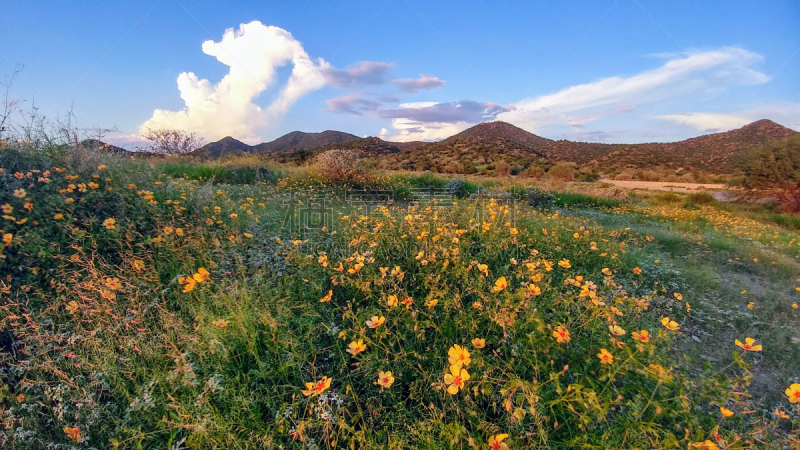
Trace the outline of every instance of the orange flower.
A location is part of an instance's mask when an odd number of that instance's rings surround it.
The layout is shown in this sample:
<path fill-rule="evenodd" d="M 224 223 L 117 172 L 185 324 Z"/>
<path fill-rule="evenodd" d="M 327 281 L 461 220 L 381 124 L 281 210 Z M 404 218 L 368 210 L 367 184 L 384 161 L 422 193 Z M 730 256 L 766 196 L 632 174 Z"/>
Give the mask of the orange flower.
<path fill-rule="evenodd" d="M 394 383 L 395 379 L 391 371 L 382 372 L 384 371 L 378 371 L 378 379 L 377 383 L 382 387 L 388 389 Z"/>
<path fill-rule="evenodd" d="M 184 285 L 185 285 L 183 291 L 181 292 L 186 293 L 190 292 L 195 289 L 196 283 L 194 279 L 195 278 L 190 277 L 180 277 L 178 280 L 179 284 Z"/>
<path fill-rule="evenodd" d="M 366 325 L 370 328 L 374 329 L 382 325 L 385 321 L 386 320 L 384 316 L 373 316 L 368 320 L 366 321 Z"/>
<path fill-rule="evenodd" d="M 597 355 L 600 360 L 601 364 L 612 364 L 614 359 L 613 355 L 604 348 L 602 348 L 600 352 Z"/>
<path fill-rule="evenodd" d="M 348 345 L 348 349 L 346 351 L 355 357 L 358 354 L 366 350 L 366 346 L 363 341 L 360 339 L 352 342 Z"/>
<path fill-rule="evenodd" d="M 448 351 L 448 359 L 450 364 L 456 366 L 468 366 L 471 361 L 469 352 L 465 348 L 461 346 L 456 344 L 451 347 Z"/>
<path fill-rule="evenodd" d="M 321 301 L 322 303 L 331 301 L 332 297 L 332 290 L 329 290 L 327 294 L 320 299 L 320 303 Z"/>
<path fill-rule="evenodd" d="M 495 285 L 492 289 L 493 292 L 498 293 L 502 291 L 508 287 L 508 283 L 505 277 L 503 276 L 502 276 L 495 281 Z"/>
<path fill-rule="evenodd" d="M 9 215 L 13 212 L 14 208 L 9 204 L 7 203 L 0 206 L 1 211 L 2 209 L 3 214 Z"/>
<path fill-rule="evenodd" d="M 3 234 L 2 242 L 3 240 L 4 247 L 11 247 L 13 239 L 13 235 L 10 233 Z"/>
<path fill-rule="evenodd" d="M 219 319 L 219 320 L 212 321 L 211 323 L 216 326 L 224 329 L 228 327 L 229 323 L 229 321 L 223 319 Z"/>
<path fill-rule="evenodd" d="M 622 336 L 626 334 L 626 330 L 617 325 L 609 325 L 609 330 L 613 335 L 618 336 Z"/>
<path fill-rule="evenodd" d="M 780 418 L 783 419 L 790 419 L 790 417 L 787 413 L 776 408 L 774 411 L 774 414 Z"/>
<path fill-rule="evenodd" d="M 65 307 L 69 314 L 75 314 L 79 308 L 79 306 L 77 302 L 73 300 L 68 303 Z"/>
<path fill-rule="evenodd" d="M 481 349 L 486 347 L 486 343 L 485 339 L 481 338 L 473 338 L 471 342 L 473 346 L 477 349 Z"/>
<path fill-rule="evenodd" d="M 175 231 L 176 235 L 179 236 L 184 236 L 184 230 L 181 228 L 176 228 Z"/>
<path fill-rule="evenodd" d="M 15 189 L 13 192 L 14 197 L 19 198 L 23 198 L 26 196 L 26 192 L 24 189 L 20 188 L 19 189 Z"/>
<path fill-rule="evenodd" d="M 633 270 L 634 274 L 638 275 L 642 274 L 642 270 L 638 267 L 635 267 Z"/>
<path fill-rule="evenodd" d="M 556 339 L 558 343 L 566 343 L 570 342 L 571 338 L 570 333 L 564 326 L 560 325 L 555 328 L 552 334 L 555 339 Z"/>
<path fill-rule="evenodd" d="M 682 294 L 678 293 L 679 292 L 674 292 L 673 294 L 676 300 L 681 301 L 683 300 Z"/>
<path fill-rule="evenodd" d="M 533 296 L 537 296 L 541 295 L 541 288 L 532 283 L 528 285 L 528 287 L 529 293 Z"/>
<path fill-rule="evenodd" d="M 327 255 L 320 255 L 318 258 L 318 263 L 323 267 L 327 267 L 328 265 L 328 259 Z"/>
<path fill-rule="evenodd" d="M 394 307 L 398 305 L 399 301 L 397 296 L 395 295 L 388 295 L 387 300 L 387 305 L 390 307 Z"/>
<path fill-rule="evenodd" d="M 632 334 L 633 339 L 642 343 L 646 344 L 650 342 L 650 335 L 649 331 L 643 329 L 639 332 L 634 331 Z"/>
<path fill-rule="evenodd" d="M 138 272 L 140 272 L 145 268 L 145 264 L 144 261 L 140 260 L 134 260 L 133 264 L 133 268 Z"/>
<path fill-rule="evenodd" d="M 81 441 L 81 431 L 78 427 L 73 427 L 65 426 L 62 431 L 66 434 L 68 438 L 78 443 Z"/>
<path fill-rule="evenodd" d="M 665 317 L 661 319 L 661 321 L 662 325 L 668 330 L 673 331 L 677 331 L 680 327 L 680 325 L 676 322 L 672 320 L 669 319 L 669 317 Z"/>
<path fill-rule="evenodd" d="M 164 234 L 170 234 L 175 230 L 172 227 L 166 226 L 165 226 L 163 230 Z"/>
<path fill-rule="evenodd" d="M 413 303 L 413 301 L 412 297 L 408 297 L 401 302 L 401 303 L 405 305 L 407 309 L 410 309 L 410 307 Z"/>
<path fill-rule="evenodd" d="M 466 370 L 459 365 L 451 365 L 449 369 L 450 373 L 445 374 L 444 380 L 447 387 L 447 392 L 452 395 L 457 394 L 459 390 L 464 388 L 464 383 L 470 379 L 470 376 Z"/>
<path fill-rule="evenodd" d="M 703 442 L 693 443 L 692 446 L 699 449 L 704 450 L 719 450 L 719 448 L 713 441 L 707 440 Z"/>
<path fill-rule="evenodd" d="M 108 218 L 104 220 L 103 225 L 106 228 L 110 230 L 117 228 L 115 226 L 116 220 L 113 218 Z"/>
<path fill-rule="evenodd" d="M 327 377 L 328 376 L 323 376 L 322 379 L 314 383 L 305 383 L 306 389 L 301 391 L 305 396 L 309 396 L 318 395 L 322 393 L 326 390 L 330 388 L 330 386 L 332 379 Z"/>
<path fill-rule="evenodd" d="M 510 436 L 507 434 L 499 434 L 490 437 L 488 443 L 490 450 L 507 450 L 509 449 L 508 445 L 502 442 L 504 440 Z"/>
<path fill-rule="evenodd" d="M 198 273 L 193 274 L 192 278 L 197 282 L 204 282 L 208 280 L 210 276 L 210 274 L 205 268 L 201 267 L 200 267 L 197 272 Z"/>
<path fill-rule="evenodd" d="M 726 418 L 732 417 L 735 413 L 732 411 L 722 406 L 721 408 L 720 406 L 720 411 L 723 417 Z"/>
<path fill-rule="evenodd" d="M 744 344 L 736 338 L 735 345 L 747 351 L 751 351 L 756 352 L 762 351 L 762 345 L 758 344 L 759 345 L 752 345 L 755 343 L 755 339 L 746 336 Z"/>
<path fill-rule="evenodd" d="M 612 271 L 610 269 L 606 267 L 607 268 L 603 268 L 601 272 L 606 275 L 609 276 L 613 275 L 612 274 Z"/>
<path fill-rule="evenodd" d="M 563 259 L 559 261 L 558 265 L 563 268 L 568 269 L 572 267 L 570 261 L 567 259 Z"/>
<path fill-rule="evenodd" d="M 785 390 L 785 393 L 789 399 L 790 403 L 800 403 L 800 384 L 796 383 L 792 383 L 790 387 Z"/>
<path fill-rule="evenodd" d="M 238 214 L 234 213 L 232 213 L 229 215 L 231 219 L 236 219 L 238 218 Z"/>

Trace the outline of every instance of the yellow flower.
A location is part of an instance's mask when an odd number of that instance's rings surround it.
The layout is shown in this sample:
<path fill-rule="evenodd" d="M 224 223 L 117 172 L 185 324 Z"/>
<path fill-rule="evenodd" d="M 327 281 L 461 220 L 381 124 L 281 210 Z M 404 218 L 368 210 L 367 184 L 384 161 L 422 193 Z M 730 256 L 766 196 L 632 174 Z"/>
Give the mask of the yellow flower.
<path fill-rule="evenodd" d="M 499 434 L 490 437 L 488 443 L 490 450 L 507 450 L 509 449 L 508 445 L 502 442 L 504 440 L 510 436 L 507 434 Z"/>
<path fill-rule="evenodd" d="M 675 299 L 679 300 L 677 301 L 682 301 L 683 299 L 682 294 L 675 292 L 673 294 Z"/>
<path fill-rule="evenodd" d="M 673 331 L 677 331 L 680 327 L 680 325 L 676 322 L 672 320 L 669 319 L 669 317 L 665 317 L 661 319 L 661 321 L 662 325 L 668 330 Z"/>
<path fill-rule="evenodd" d="M 799 307 L 798 303 L 793 303 L 792 306 L 793 309 L 798 309 L 800 306 Z"/>
<path fill-rule="evenodd" d="M 164 226 L 163 232 L 166 234 L 170 234 L 175 230 L 171 227 L 167 226 L 165 228 Z"/>
<path fill-rule="evenodd" d="M 190 292 L 195 289 L 196 284 L 195 280 L 191 277 L 180 277 L 178 280 L 179 284 L 184 285 L 185 285 L 183 291 L 181 292 L 186 293 Z"/>
<path fill-rule="evenodd" d="M 13 239 L 13 235 L 10 233 L 7 233 L 3 234 L 3 241 L 4 247 L 11 247 Z"/>
<path fill-rule="evenodd" d="M 558 343 L 566 343 L 570 342 L 571 338 L 570 333 L 564 325 L 559 325 L 553 330 L 552 336 L 556 339 Z"/>
<path fill-rule="evenodd" d="M 63 214 L 59 213 L 58 213 L 54 215 L 54 220 L 63 220 Z"/>
<path fill-rule="evenodd" d="M 374 329 L 382 325 L 385 321 L 386 320 L 384 316 L 373 316 L 368 320 L 366 321 L 366 325 L 370 328 Z"/>
<path fill-rule="evenodd" d="M 477 349 L 481 349 L 486 347 L 486 343 L 485 339 L 481 338 L 473 338 L 471 342 L 473 346 Z"/>
<path fill-rule="evenodd" d="M 614 359 L 613 355 L 604 348 L 601 348 L 601 351 L 597 355 L 600 360 L 601 364 L 612 364 Z"/>
<path fill-rule="evenodd" d="M 384 371 L 378 371 L 378 378 L 377 383 L 382 387 L 388 389 L 394 383 L 395 379 L 391 371 L 382 372 Z"/>
<path fill-rule="evenodd" d="M 559 261 L 558 265 L 563 268 L 568 269 L 572 267 L 569 260 L 567 259 L 563 259 Z"/>
<path fill-rule="evenodd" d="M 97 165 L 97 169 L 101 171 L 106 169 L 106 165 L 102 164 L 98 166 Z"/>
<path fill-rule="evenodd" d="M 747 308 L 752 310 L 753 308 L 754 310 L 754 302 L 749 302 L 747 306 Z"/>
<path fill-rule="evenodd" d="M 211 322 L 213 325 L 224 329 L 228 327 L 229 323 L 229 321 L 223 319 L 219 319 Z"/>
<path fill-rule="evenodd" d="M 133 268 L 138 272 L 140 272 L 145 268 L 145 264 L 144 261 L 140 260 L 134 260 L 133 264 Z"/>
<path fill-rule="evenodd" d="M 26 192 L 24 189 L 20 188 L 19 189 L 15 189 L 13 192 L 14 197 L 19 198 L 23 198 L 26 196 Z"/>
<path fill-rule="evenodd" d="M 732 411 L 722 406 L 721 408 L 720 406 L 720 411 L 723 417 L 726 418 L 732 417 L 735 413 Z"/>
<path fill-rule="evenodd" d="M 236 219 L 238 218 L 238 214 L 234 213 L 232 213 L 228 216 L 232 219 Z"/>
<path fill-rule="evenodd" d="M 322 393 L 326 390 L 330 388 L 330 386 L 332 379 L 327 377 L 328 376 L 323 376 L 320 380 L 314 383 L 305 383 L 306 390 L 302 390 L 303 395 L 307 396 L 318 395 Z"/>
<path fill-rule="evenodd" d="M 480 272 L 484 274 L 486 276 L 488 276 L 488 265 L 484 264 L 478 264 L 477 266 Z"/>
<path fill-rule="evenodd" d="M 635 267 L 633 270 L 634 274 L 638 275 L 642 274 L 642 270 L 638 267 Z"/>
<path fill-rule="evenodd" d="M 796 383 L 792 383 L 790 387 L 785 390 L 785 393 L 789 399 L 790 403 L 800 403 L 800 384 Z"/>
<path fill-rule="evenodd" d="M 467 349 L 457 344 L 451 347 L 448 351 L 448 359 L 450 364 L 456 366 L 468 366 L 471 361 L 470 354 Z"/>
<path fill-rule="evenodd" d="M 253 236 L 253 234 L 246 232 L 243 233 L 246 238 L 252 238 Z"/>
<path fill-rule="evenodd" d="M 65 307 L 65 308 L 69 314 L 75 314 L 79 308 L 79 306 L 77 302 L 73 300 L 68 303 Z"/>
<path fill-rule="evenodd" d="M 505 277 L 503 276 L 502 276 L 495 281 L 495 285 L 492 290 L 493 292 L 498 293 L 502 291 L 508 287 L 508 283 Z"/>
<path fill-rule="evenodd" d="M 346 351 L 355 357 L 358 354 L 366 350 L 366 346 L 363 341 L 360 339 L 352 342 L 348 345 L 348 349 Z"/>
<path fill-rule="evenodd" d="M 607 328 L 609 328 L 610 333 L 616 336 L 622 336 L 626 334 L 626 330 L 617 325 L 611 325 Z"/>
<path fill-rule="evenodd" d="M 533 296 L 537 296 L 541 295 L 541 288 L 532 283 L 528 285 L 528 287 L 529 293 Z"/>
<path fill-rule="evenodd" d="M 790 419 L 790 417 L 787 413 L 776 408 L 774 411 L 774 414 L 780 418 L 783 419 Z"/>
<path fill-rule="evenodd" d="M 758 344 L 759 345 L 752 345 L 755 343 L 755 339 L 750 337 L 746 337 L 744 344 L 736 338 L 735 345 L 747 351 L 751 351 L 756 352 L 762 351 L 762 345 Z"/>
<path fill-rule="evenodd" d="M 331 301 L 333 292 L 331 291 L 333 290 L 329 290 L 327 294 L 320 299 L 321 304 L 322 303 Z"/>
<path fill-rule="evenodd" d="M 608 268 L 607 267 L 602 269 L 602 273 L 608 276 L 610 276 L 612 275 L 612 271 Z"/>
<path fill-rule="evenodd" d="M 210 274 L 205 268 L 201 267 L 200 267 L 197 272 L 192 277 L 195 281 L 200 283 L 208 280 L 210 276 Z"/>
<path fill-rule="evenodd" d="M 719 450 L 719 448 L 713 441 L 707 440 L 703 442 L 693 443 L 692 446 L 699 449 L 704 450 Z"/>
<path fill-rule="evenodd" d="M 7 204 L 3 204 L 0 208 L 2 210 L 3 214 L 9 215 L 13 212 L 14 208 L 10 204 L 6 203 Z"/>
<path fill-rule="evenodd" d="M 639 332 L 634 331 L 632 334 L 633 339 L 640 342 L 645 344 L 649 343 L 650 339 L 650 335 L 649 331 L 643 329 Z"/>
<path fill-rule="evenodd" d="M 176 235 L 179 236 L 184 236 L 184 230 L 181 228 L 176 228 L 175 231 Z"/>
<path fill-rule="evenodd" d="M 118 290 L 122 289 L 122 285 L 118 277 L 106 277 L 104 280 L 104 284 L 109 288 L 112 290 Z"/>
<path fill-rule="evenodd" d="M 64 426 L 63 431 L 67 436 L 70 439 L 78 443 L 81 441 L 81 432 L 79 428 L 75 427 Z"/>
<path fill-rule="evenodd" d="M 510 228 L 510 233 L 513 235 L 518 235 L 519 233 L 518 229 L 516 228 Z"/>
<path fill-rule="evenodd" d="M 460 365 L 451 365 L 449 371 L 451 372 L 444 375 L 444 380 L 447 387 L 447 392 L 452 395 L 457 394 L 459 390 L 464 388 L 464 383 L 470 379 L 470 376 L 466 370 Z"/>
<path fill-rule="evenodd" d="M 399 301 L 397 296 L 393 295 L 388 295 L 387 300 L 387 305 L 390 307 L 394 307 L 398 305 Z"/>
<path fill-rule="evenodd" d="M 328 265 L 328 256 L 323 254 L 318 257 L 318 263 L 323 267 L 327 267 Z"/>
<path fill-rule="evenodd" d="M 113 218 L 108 218 L 104 220 L 103 225 L 106 228 L 110 230 L 117 228 L 115 226 L 116 220 Z"/>

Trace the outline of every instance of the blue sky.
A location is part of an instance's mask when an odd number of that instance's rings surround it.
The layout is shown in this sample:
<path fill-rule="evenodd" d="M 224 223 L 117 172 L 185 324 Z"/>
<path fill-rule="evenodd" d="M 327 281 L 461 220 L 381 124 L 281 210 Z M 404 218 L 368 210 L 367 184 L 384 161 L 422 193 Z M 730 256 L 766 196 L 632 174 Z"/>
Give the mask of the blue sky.
<path fill-rule="evenodd" d="M 212 141 L 229 134 L 250 143 L 270 140 L 295 129 L 309 132 L 332 129 L 393 140 L 439 140 L 482 121 L 504 120 L 548 138 L 608 142 L 672 141 L 737 127 L 765 117 L 800 131 L 800 1 L 699 1 L 601 0 L 581 2 L 442 1 L 398 0 L 327 2 L 294 1 L 244 2 L 175 0 L 120 2 L 9 1 L 0 17 L 0 76 L 11 74 L 15 64 L 25 65 L 11 93 L 51 117 L 72 107 L 82 127 L 117 127 L 109 141 L 133 146 L 144 127 L 175 127 L 193 131 Z"/>

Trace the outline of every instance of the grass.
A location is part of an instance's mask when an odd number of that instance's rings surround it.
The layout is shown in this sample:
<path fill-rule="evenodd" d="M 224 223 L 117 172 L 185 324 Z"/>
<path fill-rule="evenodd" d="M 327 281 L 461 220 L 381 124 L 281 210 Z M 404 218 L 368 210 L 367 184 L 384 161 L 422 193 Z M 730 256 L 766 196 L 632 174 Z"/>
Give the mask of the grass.
<path fill-rule="evenodd" d="M 0 151 L 0 205 L 7 205 L 3 220 L 0 295 L 0 444 L 6 448 L 483 448 L 503 434 L 511 448 L 685 448 L 714 441 L 721 449 L 796 446 L 800 412 L 784 393 L 800 372 L 795 281 L 800 235 L 752 213 L 725 209 L 696 197 L 691 210 L 674 201 L 621 200 L 567 192 L 557 193 L 556 209 L 535 210 L 522 203 L 489 200 L 378 205 L 346 202 L 342 185 L 296 169 L 283 178 L 249 178 L 253 165 L 137 161 L 78 154 L 53 161 Z M 431 175 L 363 176 L 357 182 L 403 193 L 414 187 L 442 187 L 449 181 Z M 733 342 L 753 336 L 764 350 L 746 352 Z M 497 183 L 490 187 L 521 195 L 524 187 Z M 723 419 L 722 406 L 735 413 Z"/>

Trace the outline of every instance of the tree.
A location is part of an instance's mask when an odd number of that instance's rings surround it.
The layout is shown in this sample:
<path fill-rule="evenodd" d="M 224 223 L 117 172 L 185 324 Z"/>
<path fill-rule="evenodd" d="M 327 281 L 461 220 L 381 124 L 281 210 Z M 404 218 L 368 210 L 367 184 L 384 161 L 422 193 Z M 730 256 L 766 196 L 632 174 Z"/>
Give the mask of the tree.
<path fill-rule="evenodd" d="M 15 66 L 12 76 L 8 76 L 0 83 L 0 87 L 4 89 L 3 103 L 0 107 L 0 142 L 3 142 L 3 136 L 10 117 L 18 108 L 19 104 L 19 99 L 12 99 L 10 93 L 12 87 L 18 75 L 22 69 L 22 65 Z"/>
<path fill-rule="evenodd" d="M 770 143 L 749 155 L 743 165 L 744 179 L 742 184 L 750 196 L 765 194 L 776 199 L 780 204 L 781 208 L 790 212 L 800 212 L 800 136 L 794 136 L 785 140 Z"/>
<path fill-rule="evenodd" d="M 299 149 L 295 151 L 294 160 L 294 164 L 300 166 L 304 165 L 307 161 L 313 157 L 313 151 L 306 149 Z"/>
<path fill-rule="evenodd" d="M 152 142 L 143 150 L 167 156 L 184 155 L 192 152 L 199 148 L 202 138 L 197 137 L 195 133 L 189 133 L 182 130 L 163 128 L 165 129 L 154 129 L 148 128 L 143 137 Z"/>

